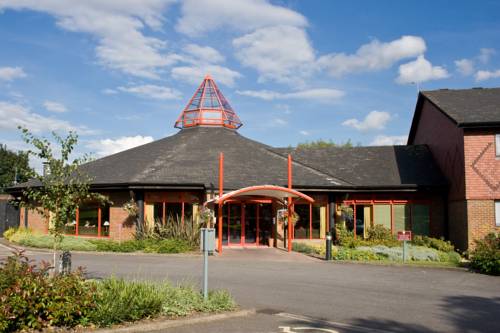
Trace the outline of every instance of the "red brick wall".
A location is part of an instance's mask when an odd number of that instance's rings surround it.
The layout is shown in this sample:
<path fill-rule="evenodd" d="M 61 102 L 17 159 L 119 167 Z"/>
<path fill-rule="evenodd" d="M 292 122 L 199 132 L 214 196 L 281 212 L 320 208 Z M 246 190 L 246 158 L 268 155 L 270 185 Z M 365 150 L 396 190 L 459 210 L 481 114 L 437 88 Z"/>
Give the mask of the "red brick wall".
<path fill-rule="evenodd" d="M 465 167 L 466 191 L 468 219 L 468 232 L 469 246 L 473 245 L 473 240 L 482 238 L 487 234 L 491 232 L 500 232 L 500 228 L 495 226 L 495 215 L 494 200 L 500 200 L 500 158 L 497 158 L 495 152 L 495 131 L 477 131 L 469 130 L 465 132 L 464 140 L 465 146 Z"/>
<path fill-rule="evenodd" d="M 495 133 L 492 131 L 466 131 L 464 136 L 465 152 L 465 164 L 466 196 L 467 199 L 500 199 L 500 159 L 495 156 Z"/>
<path fill-rule="evenodd" d="M 464 148 L 463 130 L 459 128 L 446 116 L 431 103 L 425 99 L 423 104 L 418 126 L 412 144 L 424 144 L 428 145 L 433 155 L 435 160 L 450 184 L 449 200 L 459 200 L 465 198 L 465 182 L 464 177 L 465 173 L 464 166 Z"/>
<path fill-rule="evenodd" d="M 39 213 L 35 210 L 28 210 L 28 228 L 39 232 L 46 233 L 48 230 L 48 223 L 46 218 L 45 218 Z M 24 227 L 24 213 L 22 217 L 21 223 Z"/>
<path fill-rule="evenodd" d="M 474 245 L 473 239 L 481 239 L 489 233 L 492 232 L 500 232 L 500 227 L 495 227 L 495 213 L 494 200 L 467 200 L 468 217 L 469 227 L 468 233 L 469 239 L 469 247 Z"/>
<path fill-rule="evenodd" d="M 126 211 L 122 208 L 124 203 L 131 199 L 128 192 L 118 192 L 109 194 L 110 200 L 114 203 L 110 208 L 110 238 L 116 240 L 125 240 L 134 238 L 135 228 L 134 219 L 130 217 Z"/>

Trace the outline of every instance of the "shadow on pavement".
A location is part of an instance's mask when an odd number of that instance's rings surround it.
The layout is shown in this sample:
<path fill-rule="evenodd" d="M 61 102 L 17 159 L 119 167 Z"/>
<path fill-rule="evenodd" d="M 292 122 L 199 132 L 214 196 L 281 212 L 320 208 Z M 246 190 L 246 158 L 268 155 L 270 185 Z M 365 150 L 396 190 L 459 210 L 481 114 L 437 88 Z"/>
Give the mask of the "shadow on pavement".
<path fill-rule="evenodd" d="M 441 306 L 447 313 L 449 318 L 448 319 L 458 331 L 467 333 L 486 332 L 500 332 L 500 297 L 494 297 L 490 298 L 471 296 L 452 296 L 446 298 Z M 500 292 L 499 290 L 496 291 L 492 290 L 492 295 Z"/>

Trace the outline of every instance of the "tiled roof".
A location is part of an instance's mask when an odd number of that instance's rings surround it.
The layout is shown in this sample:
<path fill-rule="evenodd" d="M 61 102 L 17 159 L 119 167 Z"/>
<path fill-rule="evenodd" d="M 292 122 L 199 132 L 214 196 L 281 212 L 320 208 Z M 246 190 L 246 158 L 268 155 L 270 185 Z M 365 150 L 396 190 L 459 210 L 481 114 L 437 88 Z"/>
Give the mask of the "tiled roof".
<path fill-rule="evenodd" d="M 265 184 L 287 186 L 287 154 L 291 153 L 293 157 L 293 184 L 294 188 L 309 189 L 390 188 L 413 188 L 419 186 L 440 186 L 445 184 L 444 179 L 435 164 L 429 151 L 426 146 L 404 146 L 302 149 L 286 149 L 274 148 L 241 136 L 234 130 L 221 127 L 195 127 L 181 130 L 175 135 L 93 161 L 82 166 L 82 170 L 88 173 L 93 179 L 93 186 L 133 186 L 184 187 L 193 186 L 216 189 L 218 185 L 218 160 L 220 151 L 224 153 L 224 189 L 236 189 L 248 186 Z"/>
<path fill-rule="evenodd" d="M 500 88 L 475 88 L 471 89 L 466 89 L 456 90 L 444 89 L 432 91 L 422 91 L 421 94 L 428 99 L 459 126 L 466 127 L 492 125 L 496 126 L 500 125 Z"/>

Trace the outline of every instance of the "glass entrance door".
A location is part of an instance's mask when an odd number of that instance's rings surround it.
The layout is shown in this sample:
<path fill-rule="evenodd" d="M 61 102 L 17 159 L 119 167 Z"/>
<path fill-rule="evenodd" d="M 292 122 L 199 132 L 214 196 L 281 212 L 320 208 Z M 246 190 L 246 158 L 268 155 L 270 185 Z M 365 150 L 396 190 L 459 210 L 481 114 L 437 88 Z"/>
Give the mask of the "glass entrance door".
<path fill-rule="evenodd" d="M 273 239 L 273 211 L 271 203 L 246 202 L 246 203 L 232 202 L 224 205 L 222 210 L 223 212 L 222 241 L 222 245 L 269 245 L 269 239 Z"/>
<path fill-rule="evenodd" d="M 241 244 L 242 225 L 241 220 L 242 222 L 242 211 L 240 202 L 233 204 L 228 204 L 228 218 L 229 224 L 228 226 L 229 244 Z"/>

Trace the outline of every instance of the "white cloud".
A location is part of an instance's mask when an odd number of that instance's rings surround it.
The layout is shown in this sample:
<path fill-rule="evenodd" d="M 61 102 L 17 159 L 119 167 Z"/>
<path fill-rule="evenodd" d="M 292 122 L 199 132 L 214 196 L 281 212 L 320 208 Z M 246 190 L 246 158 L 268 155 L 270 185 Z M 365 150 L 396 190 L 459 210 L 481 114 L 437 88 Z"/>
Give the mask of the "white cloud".
<path fill-rule="evenodd" d="M 310 132 L 305 130 L 300 130 L 299 133 L 300 134 L 304 136 L 309 136 L 310 134 Z"/>
<path fill-rule="evenodd" d="M 374 138 L 374 140 L 369 145 L 376 146 L 399 145 L 405 145 L 408 137 L 406 135 L 398 136 L 393 136 L 379 135 Z"/>
<path fill-rule="evenodd" d="M 27 76 L 22 67 L 0 67 L 0 81 L 11 81 L 15 79 L 22 78 L 26 77 Z"/>
<path fill-rule="evenodd" d="M 396 81 L 401 84 L 418 83 L 425 82 L 425 81 L 442 79 L 446 78 L 450 76 L 446 69 L 440 66 L 434 66 L 427 60 L 421 55 L 415 60 L 399 66 L 399 75 Z"/>
<path fill-rule="evenodd" d="M 178 21 L 176 27 L 178 31 L 191 36 L 201 35 L 220 28 L 226 28 L 230 31 L 250 31 L 255 29 L 277 25 L 286 25 L 302 27 L 307 26 L 307 21 L 305 17 L 299 13 L 287 8 L 271 4 L 266 0 L 186 0 L 182 2 L 181 17 Z"/>
<path fill-rule="evenodd" d="M 496 78 L 500 78 L 500 70 L 491 71 L 485 70 L 479 70 L 475 75 L 475 80 L 478 81 L 482 81 Z"/>
<path fill-rule="evenodd" d="M 230 87 L 234 86 L 236 78 L 237 79 L 243 76 L 240 73 L 223 66 L 206 64 L 199 64 L 201 65 L 185 66 L 181 66 L 172 68 L 171 73 L 172 78 L 192 84 L 200 84 L 203 79 L 205 75 L 209 74 L 215 79 L 216 83 L 220 83 Z"/>
<path fill-rule="evenodd" d="M 456 60 L 455 62 L 454 62 L 456 66 L 458 72 L 465 76 L 472 75 L 470 74 L 474 73 L 474 63 L 472 60 L 463 58 L 465 59 Z"/>
<path fill-rule="evenodd" d="M 35 133 L 51 131 L 74 131 L 80 134 L 95 134 L 96 132 L 84 126 L 75 126 L 64 120 L 62 120 L 52 117 L 46 117 L 36 113 L 32 112 L 26 107 L 22 105 L 5 102 L 0 102 L 0 128 L 8 130 L 17 130 L 18 125 L 19 126 L 25 127 Z"/>
<path fill-rule="evenodd" d="M 287 99 L 293 99 L 312 100 L 320 102 L 331 102 L 336 101 L 345 95 L 343 91 L 335 89 L 319 88 L 317 89 L 310 89 L 299 91 L 287 93 L 282 93 L 273 91 L 265 90 L 261 90 L 255 91 L 253 90 L 237 91 L 238 94 L 262 99 L 264 100 Z"/>
<path fill-rule="evenodd" d="M 135 135 L 137 136 L 125 136 L 114 139 L 105 139 L 90 141 L 86 146 L 91 149 L 95 149 L 95 153 L 100 157 L 109 155 L 113 154 L 142 145 L 149 143 L 153 141 L 153 137 L 147 136 Z"/>
<path fill-rule="evenodd" d="M 177 99 L 181 98 L 181 94 L 178 90 L 167 87 L 149 84 L 145 84 L 147 85 L 127 86 L 128 87 L 122 86 L 116 88 L 116 89 L 123 92 L 129 93 L 145 98 L 150 98 L 162 100 Z"/>
<path fill-rule="evenodd" d="M 187 44 L 183 49 L 186 53 L 196 58 L 197 60 L 209 63 L 217 63 L 222 62 L 225 60 L 224 56 L 215 49 L 211 47 L 207 46 L 200 46 L 196 44 Z"/>
<path fill-rule="evenodd" d="M 494 49 L 490 48 L 481 48 L 480 51 L 479 55 L 477 57 L 480 62 L 484 64 L 487 64 L 489 61 L 492 55 L 493 55 L 497 52 Z"/>
<path fill-rule="evenodd" d="M 118 91 L 114 89 L 108 88 L 104 89 L 101 92 L 106 95 L 113 95 L 118 93 Z"/>
<path fill-rule="evenodd" d="M 388 42 L 382 42 L 375 40 L 367 44 L 362 45 L 354 54 L 347 54 L 343 53 L 333 54 L 323 56 L 318 59 L 318 64 L 321 68 L 325 68 L 332 76 L 339 77 L 346 74 L 356 72 L 373 71 L 387 69 L 397 62 L 403 59 L 415 57 L 424 53 L 426 49 L 426 45 L 423 38 L 416 36 L 402 36 L 401 38 Z"/>
<path fill-rule="evenodd" d="M 293 79 L 298 80 L 304 75 L 311 71 L 315 60 L 315 54 L 307 35 L 303 29 L 292 26 L 287 26 L 282 25 L 263 28 L 233 40 L 233 45 L 236 50 L 236 56 L 243 66 L 249 67 L 258 71 L 261 81 L 270 80 L 274 80 L 280 82 L 289 82 Z"/>
<path fill-rule="evenodd" d="M 386 125 L 391 118 L 391 116 L 388 112 L 380 111 L 371 111 L 363 120 L 359 120 L 354 118 L 343 121 L 342 125 L 354 128 L 360 131 L 379 130 L 384 129 Z"/>
<path fill-rule="evenodd" d="M 68 111 L 66 107 L 62 104 L 57 102 L 46 100 L 43 104 L 46 110 L 50 112 L 59 113 L 63 113 Z"/>
<path fill-rule="evenodd" d="M 68 31 L 88 33 L 97 39 L 96 55 L 99 62 L 103 65 L 114 70 L 118 70 L 131 75 L 150 78 L 158 78 L 160 69 L 178 60 L 177 56 L 165 53 L 166 42 L 156 37 L 147 36 L 142 32 L 147 28 L 157 30 L 161 28 L 164 20 L 163 13 L 173 0 L 148 0 L 134 1 L 114 0 L 102 1 L 98 0 L 80 1 L 52 0 L 48 1 L 32 0 L 3 0 L 0 4 L 0 10 L 5 9 L 23 10 L 27 9 L 47 13 L 55 17 L 58 26 Z"/>

